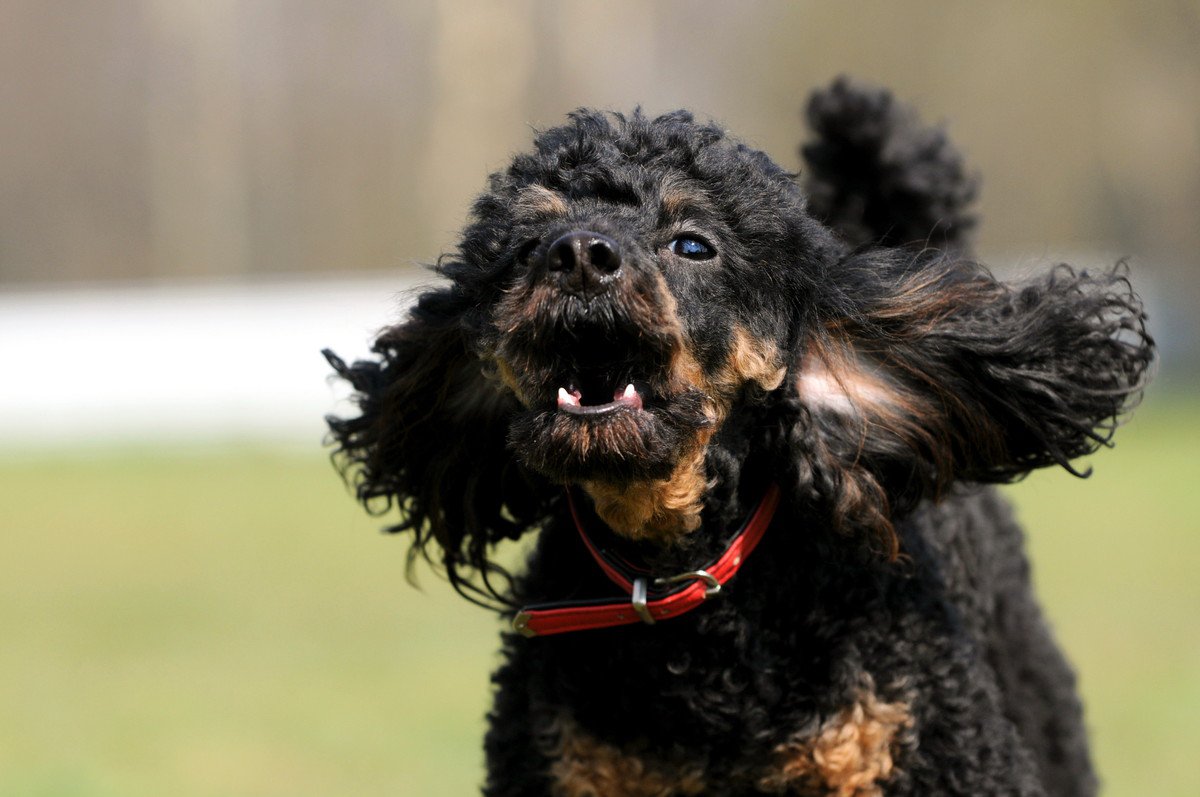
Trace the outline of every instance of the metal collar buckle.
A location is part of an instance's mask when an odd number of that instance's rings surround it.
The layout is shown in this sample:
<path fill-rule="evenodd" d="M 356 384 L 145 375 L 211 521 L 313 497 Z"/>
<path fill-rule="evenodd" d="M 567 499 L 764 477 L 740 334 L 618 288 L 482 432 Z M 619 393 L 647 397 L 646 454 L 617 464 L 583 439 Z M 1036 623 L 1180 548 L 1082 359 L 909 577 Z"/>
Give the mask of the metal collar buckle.
<path fill-rule="evenodd" d="M 631 595 L 631 600 L 632 606 L 635 612 L 644 623 L 648 625 L 654 625 L 655 623 L 651 612 L 647 605 L 647 582 L 645 578 L 636 578 L 633 583 L 633 587 Z"/>
<path fill-rule="evenodd" d="M 721 583 L 704 569 L 689 571 L 672 576 L 654 579 L 654 585 L 659 586 L 671 585 L 691 580 L 703 581 L 705 585 L 704 600 L 719 595 L 722 588 Z M 656 624 L 652 614 L 647 604 L 648 594 L 647 578 L 636 578 L 633 583 L 631 602 L 634 611 L 643 622 L 648 625 Z"/>
<path fill-rule="evenodd" d="M 718 580 L 704 569 L 694 570 L 668 577 L 655 579 L 655 585 L 669 585 L 691 580 L 699 580 L 704 582 L 706 586 L 704 595 L 705 599 L 713 597 L 720 593 L 722 586 Z"/>

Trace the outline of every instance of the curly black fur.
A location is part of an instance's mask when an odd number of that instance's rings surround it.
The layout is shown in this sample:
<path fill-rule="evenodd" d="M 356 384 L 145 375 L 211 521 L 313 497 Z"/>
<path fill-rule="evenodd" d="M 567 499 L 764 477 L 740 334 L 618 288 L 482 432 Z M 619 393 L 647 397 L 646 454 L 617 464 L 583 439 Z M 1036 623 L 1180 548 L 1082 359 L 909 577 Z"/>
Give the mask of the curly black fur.
<path fill-rule="evenodd" d="M 801 149 L 810 168 L 806 183 L 813 215 L 838 229 L 852 243 L 890 246 L 921 243 L 941 248 L 962 248 L 977 219 L 968 210 L 977 193 L 977 179 L 967 175 L 961 158 L 941 129 L 921 127 L 911 109 L 895 101 L 889 91 L 858 85 L 842 77 L 826 91 L 814 94 L 807 109 L 807 120 L 819 137 Z"/>
<path fill-rule="evenodd" d="M 1020 531 L 987 483 L 1011 481 L 1042 465 L 1063 465 L 1108 443 L 1120 417 L 1138 400 L 1154 352 L 1140 305 L 1122 270 L 1095 274 L 1062 265 L 1027 283 L 1006 285 L 968 257 L 975 183 L 941 131 L 921 127 L 887 92 L 839 80 L 809 103 L 806 191 L 771 159 L 681 111 L 656 118 L 578 111 L 489 181 L 456 252 L 437 266 L 449 284 L 422 295 L 406 321 L 381 333 L 373 358 L 348 365 L 327 351 L 332 366 L 358 391 L 359 415 L 329 420 L 342 470 L 372 511 L 401 510 L 398 524 L 466 596 L 507 612 L 526 601 L 611 596 L 613 589 L 578 540 L 564 505 L 562 485 L 577 485 L 592 522 L 601 517 L 657 573 L 692 569 L 712 556 L 773 480 L 786 496 L 761 546 L 718 599 L 672 621 L 530 639 L 507 633 L 488 739 L 487 795 L 883 794 L 1091 794 L 1096 790 L 1071 673 L 1045 627 L 1030 586 Z M 489 559 L 493 544 L 540 529 L 525 572 L 512 579 Z"/>

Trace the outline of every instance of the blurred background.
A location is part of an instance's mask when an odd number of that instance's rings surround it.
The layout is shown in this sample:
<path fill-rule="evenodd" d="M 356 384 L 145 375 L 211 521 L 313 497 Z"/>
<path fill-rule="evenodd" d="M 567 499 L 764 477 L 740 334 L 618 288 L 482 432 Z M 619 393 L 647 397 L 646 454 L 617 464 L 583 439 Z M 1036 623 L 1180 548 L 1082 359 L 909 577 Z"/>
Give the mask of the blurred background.
<path fill-rule="evenodd" d="M 383 537 L 351 500 L 321 449 L 322 415 L 345 405 L 318 352 L 329 345 L 348 358 L 365 354 L 373 331 L 399 317 L 413 286 L 433 279 L 421 266 L 452 245 L 475 191 L 540 129 L 579 105 L 655 112 L 690 107 L 795 168 L 806 92 L 843 72 L 890 86 L 929 119 L 944 122 L 983 180 L 979 255 L 1001 273 L 1029 272 L 1061 260 L 1101 269 L 1127 257 L 1163 352 L 1157 381 L 1114 451 L 1097 454 L 1091 481 L 1042 472 L 1009 490 L 1028 526 L 1039 588 L 1054 626 L 1081 674 L 1098 765 L 1110 795 L 1200 795 L 1200 585 L 1199 412 L 1200 178 L 1200 2 L 1050 4 L 554 1 L 87 0 L 69 4 L 8 0 L 0 8 L 0 488 L 0 795 L 460 795 L 481 782 L 481 738 L 498 625 L 425 572 L 418 592 L 404 583 L 405 543 Z"/>

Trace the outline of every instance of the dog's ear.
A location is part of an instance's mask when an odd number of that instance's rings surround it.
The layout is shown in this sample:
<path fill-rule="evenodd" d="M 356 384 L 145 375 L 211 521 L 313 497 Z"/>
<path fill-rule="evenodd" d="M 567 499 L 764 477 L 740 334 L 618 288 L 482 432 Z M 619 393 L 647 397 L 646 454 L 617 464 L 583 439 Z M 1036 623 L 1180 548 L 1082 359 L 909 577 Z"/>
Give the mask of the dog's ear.
<path fill-rule="evenodd" d="M 998 281 L 980 266 L 930 253 L 877 250 L 853 255 L 832 270 L 819 314 L 827 322 L 813 331 L 804 345 L 794 383 L 802 417 L 803 475 L 831 502 L 835 522 L 869 527 L 894 555 L 897 544 L 891 520 L 923 497 L 937 498 L 951 481 L 1006 482 L 1042 466 L 1057 464 L 1080 476 L 1070 461 L 1109 443 L 1121 416 L 1139 400 L 1155 351 L 1142 308 L 1122 268 L 1095 275 L 1060 265 L 1041 278 L 1012 286 Z"/>
<path fill-rule="evenodd" d="M 545 489 L 517 464 L 506 448 L 507 422 L 516 400 L 482 373 L 483 363 L 470 351 L 467 332 L 473 303 L 457 286 L 427 292 L 419 297 L 407 321 L 382 331 L 372 347 L 379 359 L 359 361 L 348 365 L 330 351 L 324 353 L 338 375 L 352 384 L 360 413 L 352 418 L 327 417 L 335 449 L 334 458 L 360 500 L 374 515 L 398 508 L 401 520 L 387 530 L 414 533 L 410 560 L 419 554 L 442 566 L 454 587 L 470 599 L 503 598 L 509 585 L 492 581 L 507 575 L 487 557 L 491 546 L 504 538 L 515 538 L 538 522 L 545 512 Z"/>

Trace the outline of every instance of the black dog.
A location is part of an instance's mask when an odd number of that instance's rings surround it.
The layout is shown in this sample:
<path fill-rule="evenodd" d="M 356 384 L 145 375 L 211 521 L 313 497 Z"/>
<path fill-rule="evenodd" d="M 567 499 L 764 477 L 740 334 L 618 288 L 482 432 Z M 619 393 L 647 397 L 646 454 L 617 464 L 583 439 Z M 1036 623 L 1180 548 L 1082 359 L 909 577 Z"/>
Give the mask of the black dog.
<path fill-rule="evenodd" d="M 1109 442 L 1118 419 L 1139 397 L 1154 352 L 1139 302 L 1121 273 L 1087 274 L 1062 265 L 1037 280 L 1007 286 L 970 259 L 967 244 L 975 186 L 940 130 L 924 129 L 887 93 L 840 81 L 812 98 L 805 186 L 765 156 L 681 111 L 656 118 L 578 111 L 490 179 L 457 250 L 437 266 L 450 284 L 422 294 L 407 321 L 380 334 L 374 360 L 332 366 L 358 390 L 359 416 L 330 419 L 339 460 L 371 509 L 400 508 L 399 525 L 463 594 L 512 618 L 487 741 L 489 795 L 1077 795 L 1096 791 L 1072 675 L 1048 632 L 1031 589 L 1020 533 L 1002 499 L 985 486 L 1084 455 Z M 538 532 L 526 570 L 514 578 L 488 558 L 495 542 Z"/>

